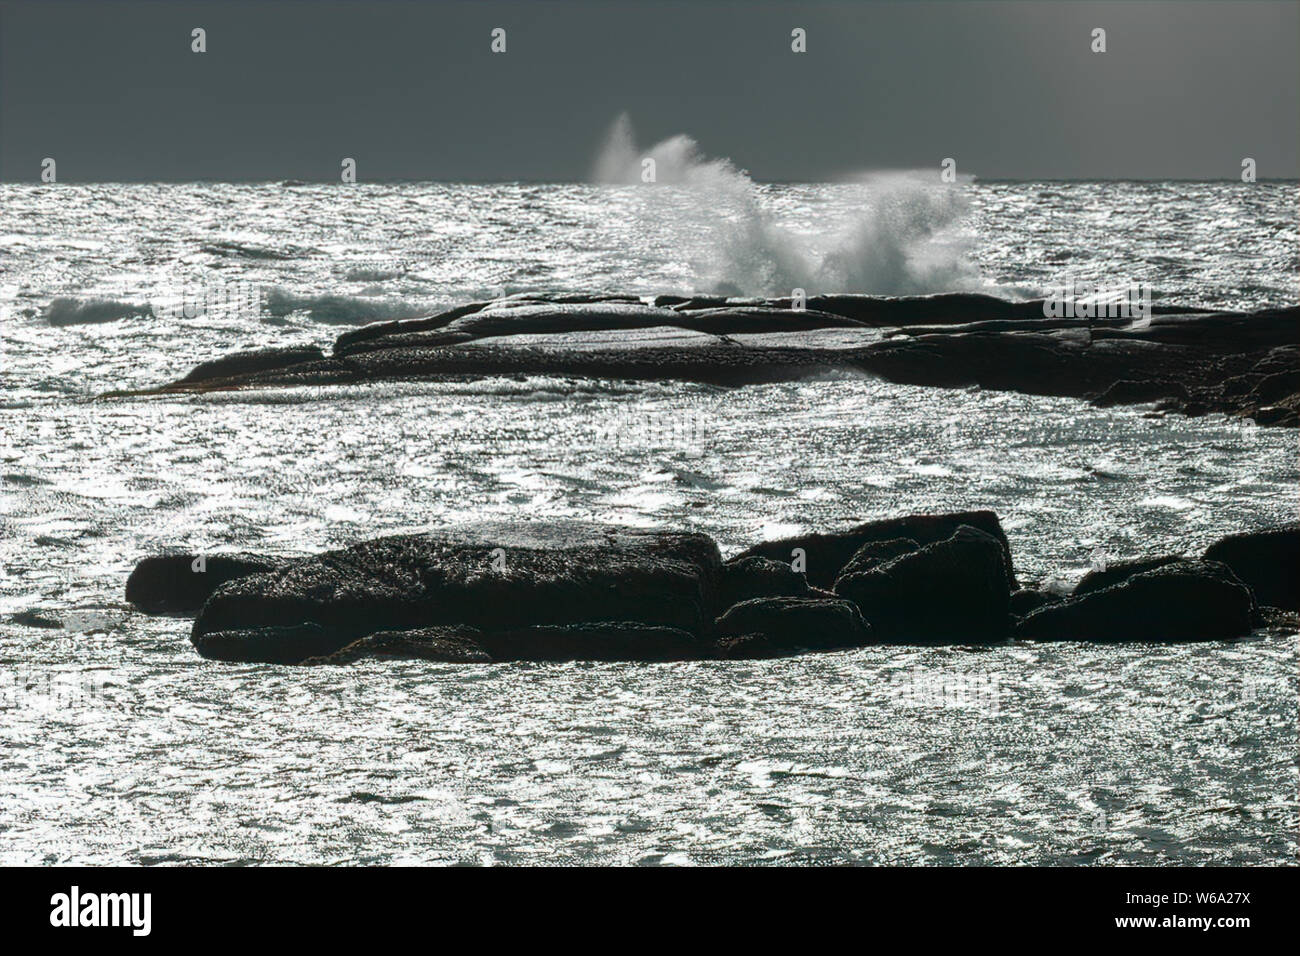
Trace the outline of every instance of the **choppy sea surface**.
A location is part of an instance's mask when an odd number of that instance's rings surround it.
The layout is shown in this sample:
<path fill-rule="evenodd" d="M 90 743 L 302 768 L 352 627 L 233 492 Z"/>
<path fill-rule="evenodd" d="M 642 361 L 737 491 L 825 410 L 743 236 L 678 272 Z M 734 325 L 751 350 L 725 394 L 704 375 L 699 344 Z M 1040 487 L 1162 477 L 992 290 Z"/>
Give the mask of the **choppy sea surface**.
<path fill-rule="evenodd" d="M 762 538 L 905 512 L 988 507 L 1002 516 L 1021 578 L 1067 588 L 1096 561 L 1197 549 L 1223 534 L 1296 517 L 1297 434 L 1222 418 L 1156 418 L 1143 406 L 1099 410 L 1070 399 L 900 386 L 851 375 L 729 391 L 691 384 L 525 378 L 94 401 L 105 390 L 155 385 L 238 347 L 328 343 L 348 325 L 526 289 L 789 293 L 791 288 L 907 293 L 971 288 L 1028 297 L 1065 282 L 1150 283 L 1158 300 L 1235 309 L 1296 303 L 1300 248 L 1295 183 L 976 183 L 938 194 L 895 183 L 758 186 L 732 176 L 702 195 L 698 182 L 656 190 L 582 185 L 0 185 L 0 863 L 1230 863 L 1294 863 L 1297 850 L 1297 635 L 1276 628 L 1237 642 L 1180 646 L 1013 644 L 991 648 L 873 648 L 775 661 L 462 665 L 371 662 L 334 670 L 204 662 L 188 644 L 189 621 L 138 615 L 123 601 L 124 580 L 138 558 L 165 547 L 300 554 L 387 533 L 491 519 L 577 518 L 711 533 L 728 555 Z"/>

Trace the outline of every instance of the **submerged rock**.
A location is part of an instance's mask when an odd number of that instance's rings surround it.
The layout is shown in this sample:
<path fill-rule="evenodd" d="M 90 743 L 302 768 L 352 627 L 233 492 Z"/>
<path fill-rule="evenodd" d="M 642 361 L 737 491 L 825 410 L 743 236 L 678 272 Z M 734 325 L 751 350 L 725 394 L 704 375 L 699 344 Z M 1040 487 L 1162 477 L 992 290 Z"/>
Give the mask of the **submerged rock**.
<path fill-rule="evenodd" d="M 83 324 L 101 324 L 124 318 L 154 318 L 153 306 L 148 303 L 133 303 L 104 298 L 92 298 L 84 299 L 60 296 L 52 300 L 45 309 L 43 315 L 49 325 L 56 327 Z"/>
<path fill-rule="evenodd" d="M 987 642 L 1005 639 L 1009 634 L 1011 589 L 1004 549 L 996 537 L 968 525 L 959 526 L 951 536 L 897 556 L 868 571 L 843 575 L 835 584 L 836 594 L 856 604 L 880 641 L 901 642 Z"/>
<path fill-rule="evenodd" d="M 1210 546 L 1203 555 L 1206 560 L 1220 562 L 1228 566 L 1236 576 L 1251 588 L 1259 604 L 1292 610 L 1300 610 L 1300 523 L 1267 530 L 1232 535 L 1221 539 Z"/>
<path fill-rule="evenodd" d="M 1141 641 L 1172 642 L 1229 639 L 1251 632 L 1256 604 L 1249 588 L 1222 563 L 1206 561 L 1178 561 L 1135 574 L 1116 584 L 1044 607 L 1026 616 L 1016 628 L 1015 636 L 1020 639 L 1113 642 Z"/>
<path fill-rule="evenodd" d="M 274 570 L 282 562 L 269 557 L 244 553 L 201 555 L 190 553 L 174 553 L 147 557 L 138 563 L 128 578 L 125 591 L 126 601 L 149 614 L 195 614 L 215 590 L 227 582 L 251 575 Z"/>
<path fill-rule="evenodd" d="M 845 566 L 864 545 L 906 538 L 924 545 L 949 538 L 962 524 L 973 527 L 994 537 L 1002 548 L 1005 569 L 1009 582 L 1015 584 L 1010 548 L 997 516 L 992 511 L 967 511 L 932 515 L 912 515 L 869 522 L 841 532 L 808 534 L 768 541 L 752 547 L 733 558 L 733 562 L 753 555 L 789 562 L 795 549 L 801 550 L 806 558 L 806 572 L 809 583 L 817 587 L 831 588 Z"/>

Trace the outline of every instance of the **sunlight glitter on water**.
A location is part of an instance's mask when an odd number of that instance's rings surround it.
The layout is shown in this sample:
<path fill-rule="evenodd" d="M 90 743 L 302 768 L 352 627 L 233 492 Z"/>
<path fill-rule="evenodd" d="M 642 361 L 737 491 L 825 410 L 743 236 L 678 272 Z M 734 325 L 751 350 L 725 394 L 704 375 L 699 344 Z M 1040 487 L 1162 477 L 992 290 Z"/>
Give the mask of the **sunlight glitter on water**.
<path fill-rule="evenodd" d="M 344 209 L 336 189 L 217 185 L 0 189 L 7 218 L 0 273 L 3 493 L 0 497 L 0 862 L 526 862 L 1283 863 L 1296 856 L 1296 636 L 1275 631 L 1230 644 L 1159 647 L 1069 645 L 869 649 L 777 661 L 455 666 L 400 661 L 326 670 L 213 664 L 192 652 L 186 620 L 142 617 L 124 604 L 122 586 L 136 559 L 167 546 L 298 554 L 385 534 L 493 519 L 569 517 L 712 533 L 728 555 L 761 539 L 905 512 L 991 507 L 1002 517 L 1022 580 L 1073 584 L 1099 551 L 1113 558 L 1197 550 L 1222 533 L 1295 518 L 1296 436 L 1225 419 L 1148 418 L 1144 407 L 1096 409 L 1070 399 L 889 385 L 862 377 L 723 390 L 691 385 L 529 378 L 458 384 L 400 384 L 110 402 L 85 399 L 110 388 L 159 384 L 234 348 L 331 342 L 342 318 L 373 318 L 527 288 L 672 290 L 704 287 L 709 223 L 650 222 L 631 193 L 577 186 L 359 187 Z M 1295 301 L 1294 186 L 1203 184 L 989 184 L 970 197 L 980 272 L 1006 291 L 1064 281 L 1146 281 L 1178 301 L 1241 307 Z M 776 220 L 798 235 L 852 210 L 851 187 L 766 187 Z M 215 307 L 191 317 L 174 311 L 191 276 L 215 292 L 245 282 L 307 302 L 299 311 Z M 155 303 L 156 316 L 51 328 L 40 316 L 59 295 Z M 1214 219 L 1233 217 L 1237 249 L 1221 254 Z M 227 234 L 213 205 L 245 212 Z"/>

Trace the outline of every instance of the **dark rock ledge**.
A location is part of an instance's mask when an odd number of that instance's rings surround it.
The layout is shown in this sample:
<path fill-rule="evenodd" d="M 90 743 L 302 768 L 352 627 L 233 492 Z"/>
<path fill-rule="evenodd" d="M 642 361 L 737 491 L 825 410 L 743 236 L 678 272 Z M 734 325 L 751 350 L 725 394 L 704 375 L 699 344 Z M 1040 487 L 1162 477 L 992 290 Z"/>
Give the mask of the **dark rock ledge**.
<path fill-rule="evenodd" d="M 247 555 L 170 554 L 146 558 L 132 571 L 126 597 L 147 613 L 194 613 L 191 641 L 201 655 L 218 660 L 288 664 L 346 663 L 364 658 L 406 658 L 462 663 L 505 661 L 658 661 L 771 657 L 880 644 L 993 643 L 1014 639 L 1039 641 L 1166 642 L 1232 639 L 1243 635 L 1300 607 L 1293 585 L 1300 566 L 1300 524 L 1226 537 L 1195 559 L 1174 555 L 1120 563 L 1086 576 L 1071 596 L 1019 588 L 1001 522 L 989 511 L 912 515 L 862 524 L 843 531 L 766 542 L 724 562 L 714 541 L 704 534 L 644 532 L 582 524 L 533 522 L 380 538 L 314 556 L 277 559 Z"/>
<path fill-rule="evenodd" d="M 464 305 L 433 316 L 375 323 L 340 334 L 329 356 L 310 348 L 265 349 L 235 353 L 200 365 L 178 381 L 144 392 L 112 393 L 107 397 L 215 390 L 534 374 L 633 379 L 674 379 L 731 386 L 796 379 L 830 370 L 855 370 L 900 383 L 942 387 L 977 387 L 1088 399 L 1100 405 L 1158 402 L 1160 409 L 1194 415 L 1219 412 L 1250 418 L 1262 425 L 1300 426 L 1300 306 L 1241 313 L 1158 305 L 1149 319 L 1045 319 L 1041 301 L 1011 302 L 984 295 L 962 293 L 912 297 L 812 296 L 803 310 L 791 309 L 791 299 L 607 295 L 524 295 Z"/>

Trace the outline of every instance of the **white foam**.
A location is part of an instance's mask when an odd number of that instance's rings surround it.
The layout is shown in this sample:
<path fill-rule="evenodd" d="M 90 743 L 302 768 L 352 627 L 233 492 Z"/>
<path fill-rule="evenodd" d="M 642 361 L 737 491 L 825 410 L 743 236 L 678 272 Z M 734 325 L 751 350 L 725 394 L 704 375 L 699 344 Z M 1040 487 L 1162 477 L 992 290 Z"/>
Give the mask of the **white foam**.
<path fill-rule="evenodd" d="M 863 174 L 850 180 L 862 188 L 863 205 L 850 222 L 834 225 L 828 237 L 819 222 L 812 237 L 779 224 L 764 199 L 764 190 L 729 160 L 705 158 L 694 139 L 684 135 L 672 136 L 647 149 L 638 149 L 630 120 L 625 113 L 617 118 L 593 167 L 593 180 L 608 185 L 642 184 L 643 160 L 654 159 L 654 187 L 668 187 L 649 194 L 648 214 L 658 219 L 670 217 L 674 239 L 693 246 L 681 251 L 694 260 L 715 291 L 741 295 L 787 295 L 796 287 L 808 292 L 856 292 L 895 295 L 987 289 L 971 257 L 973 238 L 961 225 L 968 208 L 962 182 L 942 184 L 938 171 Z"/>

